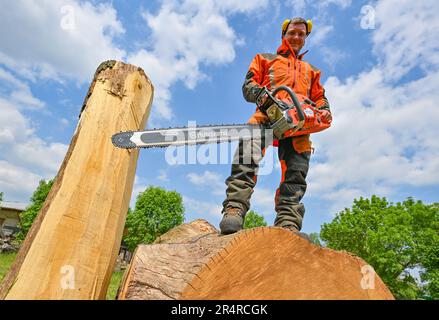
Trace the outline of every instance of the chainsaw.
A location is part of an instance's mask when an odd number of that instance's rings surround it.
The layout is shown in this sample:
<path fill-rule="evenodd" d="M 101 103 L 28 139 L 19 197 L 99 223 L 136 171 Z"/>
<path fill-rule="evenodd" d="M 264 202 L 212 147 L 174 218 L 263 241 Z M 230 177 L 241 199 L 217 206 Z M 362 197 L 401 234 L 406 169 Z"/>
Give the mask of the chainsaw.
<path fill-rule="evenodd" d="M 294 136 L 304 135 L 321 131 L 330 127 L 331 122 L 323 119 L 320 112 L 315 103 L 305 96 L 294 93 L 289 87 L 280 86 L 271 92 L 265 87 L 260 90 L 256 100 L 257 108 L 269 118 L 267 122 L 260 124 L 203 125 L 173 128 L 153 129 L 141 131 L 129 131 L 117 133 L 112 136 L 112 142 L 116 147 L 129 149 L 134 148 L 148 148 L 227 142 L 249 139 L 253 139 L 268 136 L 279 140 Z M 286 91 L 288 99 L 279 99 L 275 96 L 282 91 Z"/>

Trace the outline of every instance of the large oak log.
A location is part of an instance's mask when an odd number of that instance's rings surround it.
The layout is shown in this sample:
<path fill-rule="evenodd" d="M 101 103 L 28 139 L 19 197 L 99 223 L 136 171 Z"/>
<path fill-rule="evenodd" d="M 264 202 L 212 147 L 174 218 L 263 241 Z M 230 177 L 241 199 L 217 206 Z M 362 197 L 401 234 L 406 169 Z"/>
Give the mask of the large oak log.
<path fill-rule="evenodd" d="M 346 252 L 339 252 L 317 246 L 282 228 L 264 227 L 245 230 L 232 235 L 220 236 L 215 228 L 202 219 L 177 227 L 164 236 L 155 244 L 139 246 L 136 250 L 131 263 L 125 274 L 117 299 L 279 299 L 395 299 L 379 277 L 365 261 Z"/>
<path fill-rule="evenodd" d="M 0 289 L 0 298 L 13 299 L 104 299 L 119 249 L 126 216 L 132 191 L 138 154 L 137 150 L 130 151 L 115 148 L 111 142 L 111 136 L 120 131 L 144 129 L 148 117 L 153 96 L 153 86 L 141 68 L 114 61 L 106 61 L 99 66 L 84 102 L 79 122 L 64 160 L 58 173 L 53 186 L 41 210 L 27 236 L 14 264 L 2 283 Z"/>

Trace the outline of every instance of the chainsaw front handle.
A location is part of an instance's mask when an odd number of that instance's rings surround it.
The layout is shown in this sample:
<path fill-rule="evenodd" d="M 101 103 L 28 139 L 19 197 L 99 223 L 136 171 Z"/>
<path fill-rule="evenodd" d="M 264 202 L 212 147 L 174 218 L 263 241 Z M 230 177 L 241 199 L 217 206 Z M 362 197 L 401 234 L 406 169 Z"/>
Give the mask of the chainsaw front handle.
<path fill-rule="evenodd" d="M 292 99 L 294 107 L 296 108 L 300 122 L 305 120 L 305 116 L 301 105 L 295 93 L 289 87 L 285 86 L 280 86 L 273 90 L 273 92 L 271 94 L 273 100 L 276 99 L 275 96 L 279 91 L 286 91 Z"/>
<path fill-rule="evenodd" d="M 290 110 L 291 106 L 280 100 L 275 97 L 276 94 L 281 91 L 286 91 L 291 98 L 293 103 L 294 108 L 296 108 L 299 119 L 299 121 L 305 121 L 305 116 L 302 107 L 295 93 L 289 87 L 285 86 L 280 86 L 271 92 L 265 87 L 263 87 L 256 100 L 256 104 L 261 111 L 266 114 L 268 108 L 274 103 L 280 108 L 284 111 Z M 288 115 L 287 118 L 288 120 L 293 121 Z"/>

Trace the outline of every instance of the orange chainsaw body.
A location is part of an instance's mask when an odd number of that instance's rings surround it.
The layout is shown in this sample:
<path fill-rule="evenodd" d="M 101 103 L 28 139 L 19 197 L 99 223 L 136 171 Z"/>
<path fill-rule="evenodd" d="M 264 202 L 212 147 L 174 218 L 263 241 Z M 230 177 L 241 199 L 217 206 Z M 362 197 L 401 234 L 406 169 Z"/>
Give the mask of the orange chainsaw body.
<path fill-rule="evenodd" d="M 293 122 L 298 124 L 297 128 L 288 130 L 284 135 L 285 138 L 293 136 L 305 135 L 322 131 L 330 127 L 331 125 L 331 121 L 327 121 L 321 117 L 321 112 L 318 108 L 314 107 L 306 102 L 306 97 L 297 93 L 296 95 L 301 105 L 305 118 L 303 121 L 299 121 L 299 117 L 296 109 L 291 109 L 287 111 L 289 115 L 293 120 Z"/>

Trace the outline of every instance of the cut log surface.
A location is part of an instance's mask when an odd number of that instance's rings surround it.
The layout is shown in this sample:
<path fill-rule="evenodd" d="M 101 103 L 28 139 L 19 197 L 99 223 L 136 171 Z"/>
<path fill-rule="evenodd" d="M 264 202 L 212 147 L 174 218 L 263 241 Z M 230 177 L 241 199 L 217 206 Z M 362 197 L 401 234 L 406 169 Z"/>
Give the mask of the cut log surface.
<path fill-rule="evenodd" d="M 208 260 L 214 254 L 233 238 L 229 236 L 219 238 L 217 230 L 205 220 L 196 220 L 191 223 L 178 226 L 156 240 L 156 244 L 138 246 L 133 256 L 132 261 L 124 276 L 117 299 L 141 300 L 146 299 L 150 300 L 163 299 L 179 299 L 184 288 Z"/>
<path fill-rule="evenodd" d="M 153 86 L 143 71 L 138 67 L 114 61 L 106 61 L 99 66 L 84 102 L 79 122 L 66 155 L 50 192 L 41 210 L 27 236 L 12 268 L 0 286 L 0 298 L 13 299 L 104 299 L 119 249 L 127 211 L 133 186 L 138 155 L 138 150 L 124 150 L 115 148 L 111 141 L 111 135 L 120 131 L 144 129 L 149 114 L 153 95 Z"/>
<path fill-rule="evenodd" d="M 119 292 L 118 299 L 231 299 L 235 300 L 258 299 L 394 299 L 391 293 L 379 277 L 365 261 L 346 252 L 339 252 L 312 244 L 287 230 L 274 227 L 263 227 L 246 230 L 227 236 L 219 235 L 216 229 L 203 220 L 197 221 L 177 227 L 169 232 L 174 236 L 162 236 L 163 241 L 150 245 L 142 245 L 138 247 L 127 270 Z"/>

